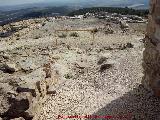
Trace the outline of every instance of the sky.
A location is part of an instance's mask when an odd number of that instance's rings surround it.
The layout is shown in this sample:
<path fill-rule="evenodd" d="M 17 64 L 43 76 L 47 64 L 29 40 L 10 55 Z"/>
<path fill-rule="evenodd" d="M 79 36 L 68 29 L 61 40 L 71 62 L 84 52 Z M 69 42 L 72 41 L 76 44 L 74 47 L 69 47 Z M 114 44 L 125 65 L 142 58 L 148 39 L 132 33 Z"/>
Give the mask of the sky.
<path fill-rule="evenodd" d="M 0 0 L 0 6 L 13 5 L 24 4 L 28 3 L 26 4 L 30 3 L 34 3 L 43 2 L 46 0 Z"/>
<path fill-rule="evenodd" d="M 27 4 L 31 3 L 35 3 L 46 2 L 44 3 L 51 2 L 65 2 L 63 3 L 68 2 L 80 1 L 82 0 L 0 0 L 0 6 L 13 5 Z M 84 1 L 85 0 L 83 0 L 83 1 Z"/>
<path fill-rule="evenodd" d="M 60 2 L 65 2 L 63 3 L 68 2 L 74 2 L 78 1 L 76 2 L 85 1 L 93 1 L 91 0 L 0 0 L 0 6 L 12 5 L 16 5 L 29 3 L 33 3 L 46 2 L 46 3 L 49 2 L 55 2 L 59 1 Z M 111 0 L 114 1 L 127 1 L 125 0 Z"/>

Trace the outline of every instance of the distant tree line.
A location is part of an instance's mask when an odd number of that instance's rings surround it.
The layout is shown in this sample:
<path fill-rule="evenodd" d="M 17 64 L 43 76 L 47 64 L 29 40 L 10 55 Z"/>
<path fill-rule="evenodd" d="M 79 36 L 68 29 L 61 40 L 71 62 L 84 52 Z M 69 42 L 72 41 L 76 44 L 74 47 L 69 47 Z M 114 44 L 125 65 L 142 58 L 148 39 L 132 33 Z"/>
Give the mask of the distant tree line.
<path fill-rule="evenodd" d="M 138 10 L 126 7 L 125 8 L 115 7 L 95 7 L 91 8 L 85 8 L 74 11 L 68 14 L 69 16 L 80 15 L 90 12 L 89 13 L 103 12 L 116 13 L 124 15 L 128 15 L 126 14 L 131 15 L 146 16 L 148 15 L 149 11 L 150 10 Z"/>

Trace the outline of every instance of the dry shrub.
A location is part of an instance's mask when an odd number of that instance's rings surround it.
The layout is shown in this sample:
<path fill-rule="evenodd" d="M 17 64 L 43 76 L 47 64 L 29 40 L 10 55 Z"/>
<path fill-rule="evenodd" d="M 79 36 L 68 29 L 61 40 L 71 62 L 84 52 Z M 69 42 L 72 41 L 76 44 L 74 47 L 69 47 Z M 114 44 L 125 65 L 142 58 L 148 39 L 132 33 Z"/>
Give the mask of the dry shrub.
<path fill-rule="evenodd" d="M 66 38 L 67 36 L 67 34 L 63 33 L 62 33 L 57 36 L 60 38 Z"/>
<path fill-rule="evenodd" d="M 105 31 L 105 34 L 113 34 L 114 32 L 115 31 L 111 28 L 107 28 Z"/>
<path fill-rule="evenodd" d="M 69 35 L 72 37 L 79 37 L 78 33 L 77 32 L 73 32 Z"/>
<path fill-rule="evenodd" d="M 99 29 L 95 28 L 90 32 L 95 33 L 99 32 L 98 31 L 98 30 Z"/>

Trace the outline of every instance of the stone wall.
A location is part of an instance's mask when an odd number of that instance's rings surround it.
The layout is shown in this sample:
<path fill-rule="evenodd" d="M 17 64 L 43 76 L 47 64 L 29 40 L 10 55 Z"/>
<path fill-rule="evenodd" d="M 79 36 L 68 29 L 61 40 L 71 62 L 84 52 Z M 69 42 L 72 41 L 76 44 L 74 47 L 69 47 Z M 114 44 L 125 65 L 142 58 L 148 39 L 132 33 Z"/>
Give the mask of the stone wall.
<path fill-rule="evenodd" d="M 147 87 L 145 88 L 149 88 L 156 94 L 154 95 L 160 96 L 160 0 L 150 0 L 150 7 L 149 22 L 147 28 L 147 32 L 145 40 L 145 50 L 143 55 L 144 55 L 143 65 L 144 71 L 144 77 L 142 83 Z"/>

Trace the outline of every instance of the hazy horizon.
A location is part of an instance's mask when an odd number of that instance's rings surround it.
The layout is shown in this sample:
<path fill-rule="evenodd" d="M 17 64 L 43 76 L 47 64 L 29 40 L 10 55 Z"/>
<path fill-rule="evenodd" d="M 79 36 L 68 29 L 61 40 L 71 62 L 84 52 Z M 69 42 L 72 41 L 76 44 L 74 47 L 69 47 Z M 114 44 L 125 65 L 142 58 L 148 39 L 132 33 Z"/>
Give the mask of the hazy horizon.
<path fill-rule="evenodd" d="M 25 4 L 29 4 L 42 3 L 53 3 L 57 4 L 60 3 L 58 4 L 73 3 L 82 3 L 95 4 L 93 3 L 103 4 L 103 3 L 107 5 L 118 4 L 133 4 L 131 3 L 136 4 L 144 4 L 148 3 L 149 0 L 22 0 L 24 1 L 20 0 L 0 0 L 0 6 L 12 6 Z"/>
<path fill-rule="evenodd" d="M 12 6 L 19 5 L 28 4 L 43 3 L 72 3 L 76 2 L 76 0 L 22 0 L 24 1 L 20 0 L 7 0 L 3 1 L 5 0 L 0 0 L 0 6 Z M 80 1 L 78 0 L 77 0 L 78 3 Z"/>

